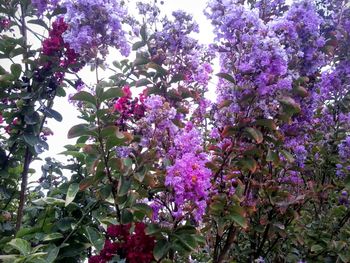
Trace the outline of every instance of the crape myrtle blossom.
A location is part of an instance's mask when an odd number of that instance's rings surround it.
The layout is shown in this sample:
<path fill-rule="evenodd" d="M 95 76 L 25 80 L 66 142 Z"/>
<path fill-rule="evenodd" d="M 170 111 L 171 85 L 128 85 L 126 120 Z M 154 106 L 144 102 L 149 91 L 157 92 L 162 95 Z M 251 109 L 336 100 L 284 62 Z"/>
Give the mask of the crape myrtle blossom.
<path fill-rule="evenodd" d="M 152 148 L 156 149 L 158 156 L 165 156 L 165 154 L 167 147 L 170 147 L 170 143 L 175 134 L 178 130 L 178 127 L 173 122 L 178 116 L 176 109 L 171 106 L 169 102 L 166 101 L 164 97 L 157 95 L 151 95 L 145 99 L 144 103 L 145 107 L 145 116 L 137 122 L 139 131 L 142 135 L 141 144 L 143 147 Z"/>
<path fill-rule="evenodd" d="M 127 122 L 131 120 L 132 119 L 138 120 L 142 118 L 144 116 L 145 112 L 145 107 L 144 103 L 146 94 L 146 90 L 140 94 L 139 93 L 139 97 L 132 98 L 132 93 L 130 87 L 126 85 L 122 88 L 123 94 L 123 96 L 119 98 L 115 101 L 114 108 L 115 112 L 119 113 L 119 116 L 116 122 L 116 125 L 120 126 L 121 129 L 126 130 Z"/>
<path fill-rule="evenodd" d="M 191 122 L 188 122 L 185 127 L 181 129 L 176 126 L 173 121 L 177 118 L 176 110 L 162 97 L 158 95 L 151 95 L 145 101 L 146 110 L 145 117 L 140 120 L 139 124 L 143 138 L 141 142 L 142 146 L 156 149 L 158 156 L 171 162 L 171 165 L 166 168 L 165 185 L 172 190 L 169 195 L 159 195 L 150 203 L 154 210 L 154 220 L 158 219 L 158 214 L 162 209 L 160 205 L 163 201 L 157 202 L 160 200 L 166 199 L 175 204 L 172 210 L 172 216 L 180 220 L 191 215 L 194 220 L 201 221 L 206 209 L 206 202 L 210 185 L 211 171 L 204 166 L 208 161 L 208 157 L 203 151 L 203 143 L 200 132 L 194 126 Z"/>
<path fill-rule="evenodd" d="M 178 218 L 182 218 L 187 213 L 191 213 L 197 222 L 201 221 L 206 209 L 211 177 L 212 175 L 211 171 L 205 165 L 208 161 L 208 157 L 206 153 L 203 152 L 202 139 L 198 130 L 196 130 L 192 123 L 188 122 L 185 128 L 180 131 L 175 137 L 174 141 L 174 145 L 169 151 L 169 158 L 174 159 L 174 164 L 167 167 L 165 185 L 172 188 L 174 192 L 173 197 L 176 205 L 172 215 Z"/>
<path fill-rule="evenodd" d="M 155 244 L 155 238 L 146 234 L 145 231 L 146 225 L 141 222 L 137 222 L 132 232 L 132 224 L 112 225 L 108 226 L 106 233 L 106 238 L 104 246 L 99 255 L 96 255 L 89 258 L 89 263 L 105 263 L 110 262 L 116 255 L 126 260 L 130 263 L 151 263 L 154 259 L 153 255 L 153 251 Z"/>
<path fill-rule="evenodd" d="M 344 100 L 346 100 L 349 95 L 350 89 L 350 60 L 345 60 L 339 62 L 336 66 L 322 73 L 321 80 L 318 86 L 320 91 L 317 98 L 316 105 L 321 114 L 317 115 L 316 119 L 320 124 L 322 131 L 324 131 L 326 136 L 331 133 L 332 129 L 339 129 L 340 127 L 349 128 L 350 126 L 349 119 L 350 121 L 350 115 L 349 110 L 340 105 L 344 105 Z"/>
<path fill-rule="evenodd" d="M 283 12 L 287 6 L 286 5 L 286 1 L 284 0 L 259 0 L 254 4 L 254 8 L 258 9 L 259 11 L 259 17 L 265 21 L 268 21 L 274 19 L 280 15 L 284 13 Z"/>
<path fill-rule="evenodd" d="M 69 30 L 64 34 L 64 38 L 71 46 L 74 50 L 83 56 L 87 60 L 95 58 L 100 53 L 104 58 L 108 53 L 108 47 L 115 47 L 125 56 L 129 55 L 130 51 L 130 47 L 127 41 L 126 34 L 122 27 L 123 20 L 126 19 L 127 13 L 126 9 L 121 1 L 115 0 L 62 0 L 61 6 L 66 8 L 67 12 L 64 16 L 64 20 L 69 24 Z"/>
<path fill-rule="evenodd" d="M 199 32 L 199 27 L 191 15 L 183 11 L 176 11 L 172 13 L 173 18 L 171 19 L 165 17 L 160 20 L 162 27 L 154 33 L 154 39 L 151 43 L 151 53 L 153 60 L 159 64 L 163 64 L 167 66 L 171 74 L 176 75 L 182 74 L 187 84 L 192 83 L 196 83 L 202 86 L 206 87 L 210 78 L 210 74 L 213 71 L 210 62 L 214 55 L 203 45 L 199 44 L 198 41 L 192 35 Z"/>
<path fill-rule="evenodd" d="M 306 150 L 311 146 L 311 132 L 314 128 L 315 123 L 313 117 L 315 113 L 318 96 L 318 87 L 309 79 L 315 79 L 321 69 L 326 63 L 325 55 L 323 48 L 325 44 L 325 40 L 320 31 L 321 27 L 324 23 L 317 11 L 315 4 L 311 1 L 294 1 L 287 12 L 282 16 L 268 23 L 269 30 L 274 31 L 286 51 L 288 58 L 288 74 L 293 78 L 294 99 L 300 106 L 301 111 L 289 123 L 282 125 L 281 130 L 285 136 L 285 144 L 296 156 L 299 167 L 304 167 L 303 160 L 306 161 Z"/>
<path fill-rule="evenodd" d="M 221 72 L 225 72 L 232 75 L 236 83 L 235 87 L 225 81 L 221 80 L 217 88 L 219 105 L 227 101 L 231 102 L 228 106 L 222 107 L 217 115 L 218 120 L 223 124 L 230 124 L 238 116 L 248 114 L 261 115 L 267 117 L 274 116 L 278 110 L 276 98 L 281 94 L 287 92 L 291 89 L 292 79 L 288 74 L 288 57 L 278 38 L 259 17 L 257 10 L 252 10 L 243 5 L 236 3 L 236 1 L 218 1 L 209 2 L 207 16 L 212 22 L 216 36 L 216 40 L 222 44 L 215 47 L 220 56 Z M 252 98 L 245 103 L 240 102 L 247 100 L 248 96 Z M 254 109 L 250 113 L 248 109 Z"/>
<path fill-rule="evenodd" d="M 100 55 L 104 58 L 108 53 L 108 48 L 113 47 L 117 48 L 123 56 L 128 56 L 130 52 L 130 47 L 127 40 L 127 34 L 123 27 L 124 20 L 126 20 L 128 14 L 123 2 L 118 0 L 56 0 L 52 1 L 44 0 L 33 0 L 32 3 L 37 10 L 37 14 L 41 16 L 47 11 L 51 11 L 58 7 L 66 9 L 66 13 L 62 16 L 64 20 L 68 25 L 68 29 L 63 36 L 65 42 L 70 44 L 71 48 L 82 56 L 87 63 Z"/>
<path fill-rule="evenodd" d="M 208 8 L 211 12 L 207 15 L 212 21 L 217 39 L 223 43 L 215 48 L 220 54 L 221 71 L 232 75 L 236 83 L 233 85 L 224 80 L 220 80 L 218 87 L 218 100 L 219 110 L 215 113 L 220 125 L 230 125 L 242 117 L 257 117 L 270 118 L 276 116 L 280 110 L 278 98 L 284 95 L 291 96 L 300 106 L 301 112 L 286 123 L 281 126 L 285 141 L 285 147 L 290 149 L 295 155 L 298 166 L 303 169 L 311 137 L 310 132 L 313 128 L 313 117 L 315 113 L 318 89 L 310 80 L 316 78 L 319 71 L 326 64 L 325 55 L 322 49 L 326 41 L 319 31 L 323 22 L 316 10 L 315 4 L 309 1 L 295 1 L 284 14 L 279 13 L 278 8 L 285 9 L 284 1 L 258 1 L 255 6 L 260 9 L 252 9 L 234 0 L 222 1 L 218 0 L 209 2 Z"/>
<path fill-rule="evenodd" d="M 34 75 L 35 80 L 42 81 L 47 77 L 51 77 L 48 87 L 54 89 L 57 83 L 61 83 L 65 75 L 64 69 L 65 70 L 69 68 L 76 72 L 82 67 L 78 63 L 81 57 L 70 47 L 69 43 L 65 42 L 62 36 L 69 26 L 64 22 L 63 18 L 59 18 L 52 23 L 52 28 L 49 32 L 49 36 L 42 42 L 42 56 L 38 59 L 40 59 L 41 68 L 35 70 Z M 61 68 L 61 70 L 57 70 L 53 73 L 52 71 L 57 67 Z"/>
<path fill-rule="evenodd" d="M 350 173 L 350 136 L 347 136 L 338 146 L 338 153 L 339 155 L 340 163 L 336 164 L 336 172 L 339 177 L 343 177 Z"/>
<path fill-rule="evenodd" d="M 187 153 L 175 161 L 174 165 L 168 167 L 167 170 L 165 185 L 172 188 L 174 191 L 174 199 L 176 206 L 175 210 L 173 211 L 173 215 L 177 218 L 181 218 L 188 212 L 193 215 L 194 219 L 197 221 L 201 221 L 203 214 L 204 216 L 207 203 L 208 189 L 210 186 L 211 171 L 204 166 L 207 161 L 207 157 L 204 153 L 196 155 L 193 153 Z"/>
<path fill-rule="evenodd" d="M 323 22 L 321 18 L 317 12 L 315 4 L 311 1 L 303 0 L 294 1 L 287 12 L 281 17 L 273 21 L 268 24 L 269 28 L 277 34 L 288 56 L 290 68 L 295 77 L 302 76 L 307 76 L 313 74 L 318 71 L 321 67 L 325 65 L 325 55 L 322 50 L 325 43 L 325 39 L 320 33 L 320 28 Z"/>
<path fill-rule="evenodd" d="M 36 11 L 39 16 L 43 16 L 46 11 L 51 11 L 55 10 L 58 6 L 58 5 L 61 0 L 31 0 L 32 5 L 35 7 Z"/>
<path fill-rule="evenodd" d="M 1 17 L 0 15 L 0 32 L 4 31 L 8 31 L 10 29 L 11 25 L 11 20 L 7 19 L 9 18 Z"/>

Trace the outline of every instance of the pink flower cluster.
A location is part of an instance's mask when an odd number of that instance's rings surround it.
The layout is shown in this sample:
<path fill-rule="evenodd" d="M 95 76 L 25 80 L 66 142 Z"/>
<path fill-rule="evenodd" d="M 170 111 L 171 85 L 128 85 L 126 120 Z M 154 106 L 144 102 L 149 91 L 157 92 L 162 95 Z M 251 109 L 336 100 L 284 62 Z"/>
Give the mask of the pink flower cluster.
<path fill-rule="evenodd" d="M 132 98 L 132 93 L 129 86 L 125 86 L 124 85 L 123 90 L 124 95 L 115 102 L 114 106 L 114 110 L 120 113 L 120 117 L 117 121 L 117 125 L 122 126 L 120 127 L 125 127 L 127 120 L 129 120 L 133 117 L 136 121 L 140 119 L 144 116 L 145 112 L 145 107 L 144 103 L 145 99 L 145 92 L 141 93 L 139 97 L 140 98 Z"/>

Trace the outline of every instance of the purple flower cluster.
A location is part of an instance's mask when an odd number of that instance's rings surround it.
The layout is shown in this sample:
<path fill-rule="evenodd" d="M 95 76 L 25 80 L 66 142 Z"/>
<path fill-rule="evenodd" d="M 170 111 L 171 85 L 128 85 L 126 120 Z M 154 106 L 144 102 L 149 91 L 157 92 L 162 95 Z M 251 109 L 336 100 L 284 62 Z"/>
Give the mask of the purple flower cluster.
<path fill-rule="evenodd" d="M 350 60 L 345 60 L 337 64 L 335 68 L 330 69 L 330 70 L 323 73 L 319 87 L 320 91 L 318 100 L 320 104 L 324 104 L 326 101 L 333 102 L 338 102 L 342 100 L 349 93 L 350 89 Z"/>
<path fill-rule="evenodd" d="M 115 150 L 117 157 L 122 158 L 127 158 L 130 154 L 132 151 L 133 150 L 129 147 L 125 146 L 118 146 L 120 147 L 116 147 Z"/>
<path fill-rule="evenodd" d="M 199 32 L 199 25 L 193 20 L 192 16 L 183 11 L 176 11 L 172 13 L 173 18 L 172 20 L 165 16 L 161 21 L 162 28 L 154 33 L 154 39 L 152 42 L 152 50 L 151 54 L 158 63 L 166 65 L 172 74 L 181 74 L 185 76 L 185 80 L 188 84 L 194 82 L 205 87 L 208 83 L 212 70 L 210 62 L 212 58 L 212 54 L 202 45 L 199 44 L 197 40 L 192 37 L 193 34 Z"/>
<path fill-rule="evenodd" d="M 315 121 L 319 127 L 319 131 L 323 133 L 324 140 L 328 140 L 341 129 L 350 129 L 350 112 L 344 108 L 350 89 L 350 61 L 344 60 L 339 62 L 333 67 L 322 73 L 321 80 L 318 85 L 319 93 L 315 97 L 315 107 L 319 113 L 315 117 Z"/>
<path fill-rule="evenodd" d="M 174 199 L 176 206 L 174 213 L 174 217 L 182 217 L 187 212 L 193 215 L 196 222 L 201 220 L 206 208 L 206 201 L 209 193 L 208 190 L 210 188 L 211 170 L 205 167 L 205 165 L 208 161 L 208 156 L 203 151 L 202 143 L 203 143 L 200 132 L 194 128 L 193 124 L 189 122 L 184 129 L 177 133 L 176 137 L 174 139 L 174 146 L 169 150 L 168 157 L 175 160 L 173 165 L 168 167 L 166 176 L 165 185 L 172 188 L 174 191 Z"/>
<path fill-rule="evenodd" d="M 339 157 L 340 157 L 342 161 L 346 161 L 350 159 L 350 136 L 347 136 L 341 143 L 338 148 L 339 150 Z"/>
<path fill-rule="evenodd" d="M 338 200 L 339 200 L 339 204 L 342 205 L 348 206 L 349 204 L 349 196 L 348 192 L 344 190 L 345 191 L 342 191 L 340 196 Z"/>
<path fill-rule="evenodd" d="M 108 54 L 108 48 L 113 47 L 117 48 L 123 56 L 128 56 L 130 52 L 130 47 L 128 43 L 126 30 L 125 32 L 123 28 L 123 24 L 127 19 L 127 12 L 123 1 L 117 0 L 54 0 L 50 1 L 46 0 L 32 0 L 32 4 L 37 11 L 37 15 L 42 16 L 46 11 L 51 11 L 58 7 L 65 8 L 67 12 L 63 15 L 64 21 L 70 26 L 63 36 L 65 43 L 69 44 L 72 49 L 83 57 L 87 62 L 95 58 L 100 54 L 104 57 Z"/>
<path fill-rule="evenodd" d="M 294 171 L 289 171 L 289 173 L 288 174 L 283 176 L 283 177 L 279 179 L 279 182 L 287 184 L 294 186 L 296 186 L 300 185 L 304 183 L 303 179 L 300 176 L 300 174 Z"/>
<path fill-rule="evenodd" d="M 270 20 L 281 14 L 286 6 L 285 0 L 260 0 L 255 2 L 254 8 L 258 9 L 260 18 L 266 21 Z"/>
<path fill-rule="evenodd" d="M 202 145 L 203 141 L 201 137 L 201 135 L 198 130 L 195 129 L 193 124 L 190 122 L 188 122 L 185 128 L 177 133 L 174 139 L 173 146 L 169 151 L 168 153 L 169 157 L 176 158 L 180 157 L 185 154 L 187 153 L 191 153 L 191 152 L 195 153 L 203 151 L 203 149 Z"/>
<path fill-rule="evenodd" d="M 43 14 L 47 11 L 53 11 L 56 7 L 57 9 L 58 3 L 59 5 L 60 0 L 32 0 L 31 2 L 35 9 L 38 16 L 43 16 Z"/>
<path fill-rule="evenodd" d="M 341 163 L 336 164 L 336 172 L 339 177 L 343 177 L 348 174 L 350 173 L 350 166 L 349 162 L 350 156 L 350 136 L 347 136 L 338 146 L 338 151 L 340 162 Z"/>
<path fill-rule="evenodd" d="M 176 125 L 172 122 L 178 117 L 175 108 L 171 107 L 169 103 L 162 97 L 158 95 L 151 95 L 145 99 L 144 104 L 146 108 L 145 115 L 143 118 L 138 121 L 139 132 L 142 134 L 142 138 L 141 145 L 149 148 L 154 147 L 161 156 L 165 156 L 165 149 L 170 146 L 169 144 L 174 136 L 178 129 Z"/>
<path fill-rule="evenodd" d="M 154 43 L 157 49 L 161 49 L 172 53 L 176 53 L 182 50 L 188 50 L 195 48 L 197 44 L 197 40 L 188 36 L 194 32 L 199 33 L 199 28 L 198 24 L 194 22 L 192 16 L 183 11 L 176 11 L 172 13 L 174 20 L 170 20 L 166 17 L 162 19 L 162 30 L 155 32 L 155 39 Z"/>
<path fill-rule="evenodd" d="M 323 22 L 320 16 L 318 15 L 315 4 L 311 1 L 305 0 L 293 2 L 289 10 L 284 15 L 284 16 L 268 24 L 269 28 L 277 34 L 287 53 L 290 67 L 296 77 L 301 76 L 305 76 L 316 73 L 321 67 L 325 65 L 325 56 L 322 50 L 325 43 L 324 39 L 320 33 L 320 28 Z"/>
<path fill-rule="evenodd" d="M 206 209 L 207 203 L 208 190 L 210 186 L 211 170 L 205 167 L 207 160 L 207 156 L 204 154 L 196 154 L 192 152 L 188 152 L 175 161 L 174 165 L 168 167 L 166 176 L 165 185 L 172 188 L 174 191 L 174 196 L 176 207 L 173 215 L 177 218 L 182 218 L 187 213 L 193 214 L 195 221 L 201 221 Z"/>
<path fill-rule="evenodd" d="M 233 88 L 231 82 L 228 86 L 226 81 L 220 81 L 218 88 L 218 104 L 227 101 L 233 102 L 228 106 L 222 109 L 218 117 L 221 122 L 232 122 L 232 114 L 248 114 L 250 109 L 254 108 L 255 114 L 262 115 L 266 117 L 274 116 L 278 110 L 276 98 L 279 94 L 283 94 L 291 89 L 292 79 L 288 74 L 288 56 L 276 35 L 268 27 L 262 19 L 260 19 L 257 10 L 252 10 L 243 5 L 236 3 L 236 1 L 222 1 L 216 0 L 209 3 L 207 15 L 212 21 L 216 35 L 216 40 L 223 43 L 215 49 L 220 53 L 221 71 L 232 75 L 236 82 L 237 87 Z"/>
<path fill-rule="evenodd" d="M 97 57 L 100 53 L 104 58 L 108 53 L 108 47 L 114 47 L 118 49 L 122 55 L 127 56 L 130 52 L 130 47 L 127 41 L 126 34 L 122 27 L 123 21 L 127 17 L 127 12 L 121 0 L 77 0 L 73 1 L 69 0 L 62 0 L 60 4 L 61 6 L 66 8 L 67 12 L 64 16 L 64 20 L 69 24 L 69 28 L 64 36 L 64 40 L 78 53 L 88 61 Z"/>

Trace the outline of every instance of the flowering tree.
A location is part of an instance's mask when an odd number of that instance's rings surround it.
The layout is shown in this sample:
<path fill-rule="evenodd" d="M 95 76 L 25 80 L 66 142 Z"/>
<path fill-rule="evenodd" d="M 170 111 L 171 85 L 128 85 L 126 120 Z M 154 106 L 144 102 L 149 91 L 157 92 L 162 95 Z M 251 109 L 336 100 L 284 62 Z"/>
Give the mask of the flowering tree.
<path fill-rule="evenodd" d="M 347 1 L 299 0 L 289 4 L 282 0 L 210 0 L 204 13 L 213 25 L 216 40 L 209 46 L 201 45 L 195 37 L 200 28 L 190 15 L 182 11 L 174 11 L 170 17 L 163 16 L 157 1 L 136 3 L 138 15 L 131 16 L 126 2 L 117 0 L 0 0 L 0 59 L 5 62 L 0 68 L 0 257 L 3 262 L 84 262 L 95 263 L 118 262 L 139 263 L 164 262 L 350 262 L 350 210 L 349 206 L 350 170 L 350 7 Z M 77 139 L 75 144 L 65 146 L 66 165 L 46 157 L 39 182 L 30 182 L 29 174 L 40 175 L 30 166 L 49 146 L 45 140 L 53 133 L 47 125 L 47 117 L 62 121 L 62 115 L 52 108 L 57 96 L 65 97 L 68 85 L 77 90 L 66 98 L 79 110 L 81 122 L 70 128 L 67 137 Z M 95 85 L 90 85 L 80 70 L 89 65 L 95 77 Z M 219 78 L 216 84 L 217 100 L 211 100 L 209 87 L 215 74 Z M 116 54 L 125 57 L 108 65 L 105 59 Z M 101 78 L 101 72 L 111 72 L 109 79 Z M 219 58 L 218 70 L 214 69 L 214 58 Z"/>

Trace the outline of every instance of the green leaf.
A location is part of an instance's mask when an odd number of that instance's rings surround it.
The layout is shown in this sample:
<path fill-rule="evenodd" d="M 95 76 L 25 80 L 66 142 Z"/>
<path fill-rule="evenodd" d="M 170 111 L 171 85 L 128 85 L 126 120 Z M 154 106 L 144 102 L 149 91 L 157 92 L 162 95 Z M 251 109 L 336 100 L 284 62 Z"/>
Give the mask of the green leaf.
<path fill-rule="evenodd" d="M 32 201 L 33 203 L 34 204 L 38 206 L 43 206 L 47 204 L 50 205 L 58 205 L 56 206 L 62 205 L 66 202 L 65 201 L 61 199 L 50 197 L 44 197 L 46 198 L 42 198 Z"/>
<path fill-rule="evenodd" d="M 58 87 L 57 87 L 56 91 L 56 95 L 59 97 L 65 97 L 66 96 L 66 92 L 64 88 L 60 86 Z"/>
<path fill-rule="evenodd" d="M 128 193 L 129 190 L 131 186 L 132 180 L 129 178 L 125 176 L 122 176 L 119 182 L 118 189 L 118 196 L 122 196 Z"/>
<path fill-rule="evenodd" d="M 73 126 L 68 132 L 68 139 L 74 138 L 77 137 L 84 135 L 89 135 L 89 128 L 87 124 L 80 124 Z"/>
<path fill-rule="evenodd" d="M 7 72 L 1 65 L 0 67 L 0 75 L 3 75 L 7 73 Z"/>
<path fill-rule="evenodd" d="M 23 137 L 24 140 L 28 145 L 33 146 L 37 144 L 39 140 L 38 137 L 32 134 L 24 134 Z"/>
<path fill-rule="evenodd" d="M 80 161 L 84 160 L 85 156 L 85 154 L 77 151 L 65 151 L 58 154 L 69 156 L 71 156 L 78 159 Z"/>
<path fill-rule="evenodd" d="M 89 226 L 87 226 L 86 228 L 85 226 L 85 231 L 88 238 L 90 242 L 98 251 L 102 250 L 104 242 L 103 235 L 102 237 L 101 233 L 94 228 Z"/>
<path fill-rule="evenodd" d="M 104 128 L 101 131 L 101 136 L 105 138 L 109 137 L 113 136 L 111 137 L 116 137 L 117 132 L 119 131 L 117 126 L 108 126 Z"/>
<path fill-rule="evenodd" d="M 47 30 L 49 30 L 48 26 L 46 24 L 43 19 L 31 19 L 33 20 L 28 20 L 28 23 L 39 25 L 46 29 Z"/>
<path fill-rule="evenodd" d="M 155 259 L 158 261 L 159 260 L 165 256 L 167 256 L 166 255 L 170 249 L 170 245 L 168 241 L 165 239 L 162 239 L 158 240 L 154 248 L 153 254 Z"/>
<path fill-rule="evenodd" d="M 74 218 L 68 217 L 64 217 L 66 218 L 63 218 L 55 223 L 55 227 L 56 225 L 57 227 L 60 231 L 64 232 L 68 231 L 72 229 L 72 225 L 77 222 L 76 221 Z"/>
<path fill-rule="evenodd" d="M 266 157 L 266 161 L 271 162 L 273 162 L 276 166 L 279 162 L 279 157 L 277 152 L 273 151 L 270 149 L 269 149 Z"/>
<path fill-rule="evenodd" d="M 185 80 L 185 75 L 180 73 L 181 74 L 175 74 L 172 78 L 170 82 L 170 83 L 174 83 Z"/>
<path fill-rule="evenodd" d="M 105 101 L 111 99 L 118 98 L 124 96 L 124 94 L 122 90 L 123 89 L 117 88 L 111 88 L 107 90 L 102 93 L 101 98 L 100 96 L 101 101 Z"/>
<path fill-rule="evenodd" d="M 62 115 L 58 112 L 50 108 L 46 108 L 42 110 L 45 115 L 50 118 L 54 118 L 56 121 L 61 122 L 63 118 Z"/>
<path fill-rule="evenodd" d="M 321 245 L 316 245 L 318 244 L 314 245 L 311 247 L 311 252 L 318 253 L 324 249 Z"/>
<path fill-rule="evenodd" d="M 10 68 L 12 74 L 17 80 L 20 76 L 22 71 L 22 66 L 19 64 L 12 64 Z"/>
<path fill-rule="evenodd" d="M 257 163 L 253 158 L 249 157 L 242 159 L 238 161 L 238 163 L 241 167 L 246 169 L 252 172 L 253 174 L 256 171 L 257 167 Z"/>
<path fill-rule="evenodd" d="M 130 167 L 128 168 L 132 167 L 133 162 L 131 158 L 124 158 L 123 161 L 125 166 Z"/>
<path fill-rule="evenodd" d="M 147 217 L 152 218 L 153 214 L 153 209 L 148 205 L 144 203 L 138 203 L 133 206 L 133 208 L 134 210 L 139 211 L 147 216 Z"/>
<path fill-rule="evenodd" d="M 147 29 L 146 24 L 143 24 L 141 27 L 140 31 L 140 35 L 141 35 L 143 41 L 146 42 L 147 40 Z"/>
<path fill-rule="evenodd" d="M 280 152 L 286 159 L 289 163 L 293 163 L 294 162 L 294 158 L 292 154 L 285 150 L 281 150 Z"/>
<path fill-rule="evenodd" d="M 350 190 L 350 175 L 348 175 L 344 180 L 345 186 L 346 188 Z"/>
<path fill-rule="evenodd" d="M 69 187 L 67 191 L 66 199 L 65 202 L 65 206 L 68 206 L 74 199 L 79 190 L 79 184 L 77 183 L 72 183 Z"/>
<path fill-rule="evenodd" d="M 308 93 L 307 88 L 306 90 L 303 86 L 297 85 L 299 86 L 294 87 L 293 91 L 298 95 L 302 97 L 303 97 L 303 98 L 308 96 Z"/>
<path fill-rule="evenodd" d="M 175 231 L 175 233 L 180 235 L 183 234 L 196 234 L 197 232 L 196 228 L 193 226 L 189 225 L 186 225 L 178 227 Z"/>
<path fill-rule="evenodd" d="M 122 209 L 121 216 L 121 223 L 123 224 L 127 224 L 132 222 L 133 220 L 133 215 L 128 209 L 124 209 L 123 211 Z"/>
<path fill-rule="evenodd" d="M 79 101 L 88 102 L 94 105 L 96 105 L 96 100 L 94 96 L 88 92 L 84 91 L 81 91 L 77 93 L 71 97 L 71 100 L 75 100 Z"/>
<path fill-rule="evenodd" d="M 175 236 L 177 242 L 180 246 L 182 248 L 186 251 L 190 252 L 194 250 L 197 246 L 197 244 L 196 240 L 192 235 L 186 234 L 178 235 L 174 234 L 173 236 Z"/>
<path fill-rule="evenodd" d="M 51 233 L 47 235 L 43 238 L 43 241 L 48 241 L 55 240 L 63 238 L 63 235 L 61 233 L 55 232 L 57 233 Z"/>
<path fill-rule="evenodd" d="M 137 81 L 136 82 L 135 86 L 138 87 L 146 86 L 150 84 L 151 84 L 153 83 L 149 80 L 145 78 L 141 79 Z"/>
<path fill-rule="evenodd" d="M 280 97 L 279 101 L 283 107 L 285 112 L 291 115 L 296 114 L 294 113 L 299 113 L 301 110 L 300 106 L 295 100 L 290 97 L 286 96 L 285 96 L 281 98 Z"/>
<path fill-rule="evenodd" d="M 274 120 L 270 119 L 260 119 L 255 122 L 256 125 L 265 127 L 271 130 L 276 130 L 277 128 L 276 124 L 275 124 Z"/>
<path fill-rule="evenodd" d="M 49 247 L 47 253 L 48 253 L 46 258 L 46 262 L 49 263 L 53 263 L 56 259 L 58 255 L 59 251 L 59 248 L 54 245 L 53 245 Z"/>
<path fill-rule="evenodd" d="M 36 227 L 24 228 L 24 227 L 22 228 L 16 233 L 16 237 L 19 238 L 24 237 L 24 236 L 32 234 L 36 232 L 40 232 L 40 227 Z"/>
<path fill-rule="evenodd" d="M 159 225 L 157 224 L 149 224 L 145 230 L 145 233 L 148 235 L 153 235 L 157 234 L 161 232 L 161 229 Z"/>
<path fill-rule="evenodd" d="M 12 254 L 14 255 L 0 255 L 0 261 L 2 260 L 6 260 L 8 261 L 4 261 L 2 262 L 6 262 L 10 263 L 8 262 L 13 262 L 17 263 L 19 261 L 14 260 L 19 257 L 17 254 Z M 10 260 L 12 261 L 9 261 Z"/>
<path fill-rule="evenodd" d="M 244 216 L 244 209 L 242 207 L 238 206 L 233 206 L 229 208 L 230 214 L 230 218 L 236 223 L 243 228 L 247 228 L 248 224 L 247 225 L 247 220 Z"/>
<path fill-rule="evenodd" d="M 37 112 L 33 112 L 35 113 L 29 115 L 25 115 L 24 120 L 26 124 L 30 125 L 34 125 L 40 122 L 40 117 L 38 113 Z"/>
<path fill-rule="evenodd" d="M 263 140 L 263 135 L 260 131 L 260 130 L 250 127 L 246 128 L 245 130 L 250 137 L 255 140 L 257 144 L 260 144 Z"/>
<path fill-rule="evenodd" d="M 221 78 L 223 78 L 228 81 L 234 84 L 236 83 L 235 79 L 229 74 L 225 73 L 219 73 L 215 75 Z"/>
<path fill-rule="evenodd" d="M 13 239 L 7 244 L 9 245 L 20 252 L 22 255 L 27 256 L 31 251 L 31 247 L 29 242 L 23 239 L 17 238 Z"/>
<path fill-rule="evenodd" d="M 166 74 L 168 73 L 166 69 L 165 69 L 159 65 L 153 62 L 149 62 L 151 63 L 147 63 L 149 64 L 147 65 L 149 69 L 150 68 L 155 69 L 158 74 L 162 76 L 168 75 Z"/>
<path fill-rule="evenodd" d="M 140 56 L 139 56 L 134 60 L 133 65 L 135 66 L 139 66 L 147 64 L 150 60 L 147 58 Z"/>
<path fill-rule="evenodd" d="M 132 45 L 132 50 L 135 50 L 133 51 L 137 50 L 142 47 L 146 45 L 147 43 L 143 41 L 139 41 L 135 43 Z"/>

